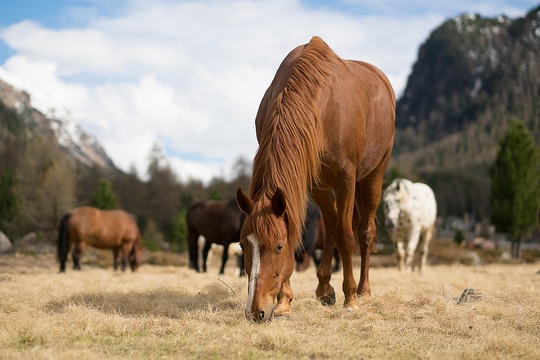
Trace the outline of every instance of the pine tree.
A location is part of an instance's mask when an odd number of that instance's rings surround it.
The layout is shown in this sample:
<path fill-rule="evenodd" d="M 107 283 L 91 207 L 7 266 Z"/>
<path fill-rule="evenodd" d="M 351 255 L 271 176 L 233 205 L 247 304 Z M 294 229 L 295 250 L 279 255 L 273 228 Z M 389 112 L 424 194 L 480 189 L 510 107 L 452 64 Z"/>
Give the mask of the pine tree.
<path fill-rule="evenodd" d="M 503 138 L 500 142 L 496 159 L 491 172 L 492 187 L 491 191 L 492 221 L 499 231 L 507 232 L 510 236 L 512 241 L 512 257 L 517 260 L 520 256 L 520 246 L 521 240 L 536 224 L 536 219 L 540 201 L 540 190 L 539 183 L 540 153 L 530 132 L 523 121 L 513 120 L 510 124 Z"/>
<path fill-rule="evenodd" d="M 98 186 L 92 196 L 91 205 L 97 208 L 104 210 L 108 210 L 115 209 L 119 207 L 119 202 L 118 197 L 115 193 L 112 188 L 111 182 L 103 177 L 99 182 Z"/>
<path fill-rule="evenodd" d="M 19 210 L 19 206 L 18 199 L 14 192 L 14 188 L 16 184 L 16 180 L 15 175 L 12 171 L 8 171 L 0 176 L 0 230 L 9 234 L 10 224 L 17 214 Z"/>

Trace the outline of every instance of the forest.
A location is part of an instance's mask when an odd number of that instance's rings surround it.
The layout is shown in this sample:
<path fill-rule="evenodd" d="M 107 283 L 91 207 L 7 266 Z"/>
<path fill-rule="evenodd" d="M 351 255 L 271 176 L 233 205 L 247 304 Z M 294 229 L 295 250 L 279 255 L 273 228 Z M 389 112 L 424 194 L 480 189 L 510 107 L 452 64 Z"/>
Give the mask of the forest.
<path fill-rule="evenodd" d="M 134 168 L 126 174 L 114 167 L 89 166 L 76 160 L 59 145 L 53 134 L 37 131 L 28 127 L 16 111 L 7 107 L 0 101 L 0 228 L 13 242 L 28 233 L 35 232 L 46 241 L 54 241 L 59 220 L 65 212 L 76 206 L 87 205 L 96 205 L 106 197 L 115 199 L 112 206 L 121 208 L 135 215 L 147 246 L 165 248 L 181 251 L 185 249 L 186 234 L 185 213 L 189 205 L 195 201 L 205 199 L 227 200 L 233 198 L 238 187 L 248 188 L 250 165 L 246 159 L 238 158 L 233 170 L 235 175 L 232 181 L 216 178 L 205 184 L 195 178 L 183 183 L 168 163 L 160 148 L 156 144 L 148 156 L 147 174 L 137 174 Z"/>
<path fill-rule="evenodd" d="M 536 34 L 540 33 L 540 7 L 535 7 L 525 17 L 516 19 L 502 18 L 493 19 L 466 15 L 447 20 L 434 30 L 421 46 L 404 92 L 397 101 L 395 143 L 386 181 L 398 176 L 429 184 L 437 195 L 438 215 L 447 219 L 470 219 L 472 224 L 489 222 L 493 211 L 490 197 L 492 187 L 491 174 L 501 139 L 512 121 L 523 121 L 537 149 L 540 139 L 540 75 L 539 71 L 540 47 Z M 144 237 L 180 250 L 185 247 L 185 213 L 190 204 L 199 199 L 232 199 L 238 186 L 248 189 L 250 176 L 250 159 L 239 158 L 234 166 L 232 179 L 213 178 L 208 184 L 196 179 L 180 180 L 182 174 L 176 174 L 157 144 L 148 155 L 146 173 L 140 174 L 133 168 L 126 173 L 117 169 L 101 148 L 102 164 L 81 161 L 77 146 L 61 147 L 52 128 L 58 124 L 31 107 L 29 95 L 16 93 L 0 80 L 0 229 L 12 240 L 36 230 L 48 240 L 53 239 L 58 221 L 64 212 L 75 206 L 93 204 L 101 186 L 106 186 L 117 200 L 116 205 L 136 215 Z"/>

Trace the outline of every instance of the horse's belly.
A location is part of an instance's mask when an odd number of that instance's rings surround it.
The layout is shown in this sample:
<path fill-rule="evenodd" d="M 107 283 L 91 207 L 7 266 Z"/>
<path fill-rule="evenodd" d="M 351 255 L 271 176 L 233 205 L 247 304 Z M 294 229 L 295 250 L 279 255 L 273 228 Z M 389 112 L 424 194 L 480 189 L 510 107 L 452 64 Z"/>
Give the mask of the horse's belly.
<path fill-rule="evenodd" d="M 90 245 L 97 248 L 102 248 L 102 249 L 114 247 L 119 246 L 121 245 L 119 241 L 107 239 L 104 239 L 100 236 L 94 235 L 92 235 L 87 238 L 86 242 Z"/>

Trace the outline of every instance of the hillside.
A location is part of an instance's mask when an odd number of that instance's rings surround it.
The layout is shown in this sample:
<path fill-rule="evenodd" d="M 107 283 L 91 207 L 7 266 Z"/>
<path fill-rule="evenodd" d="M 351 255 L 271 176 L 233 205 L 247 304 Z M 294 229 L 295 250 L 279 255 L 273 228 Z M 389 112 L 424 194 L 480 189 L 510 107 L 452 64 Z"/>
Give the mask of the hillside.
<path fill-rule="evenodd" d="M 114 168 L 114 164 L 102 147 L 95 138 L 87 133 L 71 119 L 45 115 L 34 107 L 31 102 L 31 96 L 27 93 L 17 89 L 0 78 L 0 122 L 4 122 L 9 118 L 13 119 L 17 122 L 20 122 L 19 126 L 34 134 L 55 139 L 58 144 L 64 149 L 66 153 L 80 164 L 90 167 L 97 166 L 105 170 Z"/>
<path fill-rule="evenodd" d="M 466 14 L 446 21 L 434 30 L 419 49 L 418 58 L 409 77 L 403 96 L 398 100 L 396 125 L 397 129 L 392 165 L 408 176 L 426 181 L 433 186 L 438 198 L 441 215 L 461 215 L 465 212 L 471 212 L 481 217 L 489 215 L 489 169 L 496 155 L 497 143 L 512 118 L 524 119 L 539 144 L 540 137 L 540 5 L 521 18 L 511 19 L 503 16 L 496 18 L 483 18 L 478 15 Z"/>
<path fill-rule="evenodd" d="M 490 185 L 489 170 L 497 152 L 497 144 L 511 119 L 516 118 L 524 120 L 540 145 L 540 5 L 523 17 L 512 19 L 503 16 L 496 18 L 484 18 L 477 15 L 465 14 L 446 21 L 434 30 L 422 45 L 403 94 L 397 103 L 396 138 L 391 166 L 407 177 L 426 182 L 434 188 L 439 206 L 439 214 L 461 216 L 467 211 L 479 219 L 490 215 L 489 194 Z M 74 122 L 59 113 L 45 114 L 35 109 L 30 101 L 32 96 L 15 88 L 0 78 L 0 175 L 16 163 L 22 166 L 22 149 L 28 135 L 43 137 L 47 143 L 60 146 L 85 172 L 77 171 L 77 203 L 85 203 L 100 177 L 104 175 L 112 179 L 125 207 L 137 213 L 157 214 L 158 210 L 150 212 L 142 190 L 134 191 L 128 184 L 138 187 L 144 186 L 134 174 L 125 174 L 116 168 L 96 139 L 86 133 Z M 149 193 L 162 192 L 164 198 L 158 201 L 155 195 L 148 195 L 156 204 L 156 209 L 164 209 L 158 203 L 168 200 L 171 213 L 177 211 L 179 195 L 171 197 L 171 193 L 183 194 L 182 206 L 186 205 L 194 198 L 204 198 L 206 191 L 229 198 L 237 187 L 234 181 L 230 184 L 218 179 L 205 190 L 200 186 L 189 189 L 178 182 L 168 167 L 154 174 L 155 180 L 147 182 L 156 188 Z M 161 223 L 165 224 L 173 215 L 163 214 Z M 173 190 L 167 188 L 160 176 L 166 179 Z M 25 177 L 19 174 L 19 180 Z"/>

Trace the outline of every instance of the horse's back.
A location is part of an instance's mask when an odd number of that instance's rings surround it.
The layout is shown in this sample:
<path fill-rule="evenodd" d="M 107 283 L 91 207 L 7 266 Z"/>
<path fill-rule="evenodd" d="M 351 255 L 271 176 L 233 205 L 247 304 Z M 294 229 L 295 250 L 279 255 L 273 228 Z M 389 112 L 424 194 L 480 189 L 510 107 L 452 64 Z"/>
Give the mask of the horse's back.
<path fill-rule="evenodd" d="M 206 240 L 212 243 L 222 244 L 222 227 L 226 203 L 215 200 L 203 200 L 191 205 L 188 217 L 188 226 L 199 234 L 205 237 Z"/>
<path fill-rule="evenodd" d="M 333 160 L 342 163 L 347 160 L 356 162 L 358 178 L 362 178 L 372 171 L 383 157 L 392 150 L 394 133 L 395 113 L 395 96 L 389 81 L 383 73 L 375 66 L 365 62 L 349 60 L 344 60 L 337 64 L 330 85 L 322 97 L 321 119 L 324 130 L 324 143 L 325 155 L 323 162 L 331 162 L 337 154 L 347 158 L 339 157 Z"/>
<path fill-rule="evenodd" d="M 132 216 L 128 213 L 122 210 L 111 210 L 107 211 L 88 206 L 76 207 L 70 211 L 71 217 L 70 216 L 69 227 L 70 237 L 77 242 L 84 242 L 92 246 L 100 248 L 107 248 L 121 245 L 124 243 L 140 242 L 140 236 L 138 227 Z"/>
<path fill-rule="evenodd" d="M 140 235 L 138 227 L 134 218 L 132 215 L 125 211 L 120 209 L 116 209 L 102 212 L 103 219 L 108 223 L 108 227 L 112 229 L 115 228 L 117 231 L 117 236 L 121 238 L 123 242 L 133 242 L 140 241 Z"/>
<path fill-rule="evenodd" d="M 322 91 L 316 95 L 317 114 L 313 120 L 321 123 L 316 125 L 318 147 L 321 152 L 321 162 L 329 169 L 340 171 L 345 163 L 352 164 L 356 169 L 356 178 L 360 179 L 371 173 L 392 150 L 394 134 L 395 112 L 395 95 L 389 80 L 380 69 L 366 62 L 340 59 L 326 43 L 317 37 L 313 37 L 309 43 L 297 47 L 288 54 L 279 67 L 273 80 L 263 97 L 256 116 L 256 126 L 257 138 L 260 142 L 267 126 L 273 126 L 269 120 L 274 114 L 274 105 L 282 97 L 286 97 L 286 86 L 293 88 L 302 81 L 295 77 L 295 67 L 301 67 L 299 59 L 305 56 L 310 57 L 308 62 L 314 65 L 300 71 L 312 88 L 316 82 Z M 308 109 L 311 104 L 298 104 Z"/>
<path fill-rule="evenodd" d="M 71 230 L 69 231 L 81 236 L 92 233 L 99 223 L 100 214 L 100 210 L 96 208 L 88 206 L 81 206 L 73 209 L 68 213 L 70 213 L 69 228 Z"/>
<path fill-rule="evenodd" d="M 433 190 L 427 184 L 421 183 L 414 183 L 413 185 L 414 191 L 412 195 L 415 200 L 414 200 L 417 204 L 417 210 L 421 213 L 420 217 L 421 221 L 423 227 L 431 227 L 435 223 L 437 211 L 437 206 L 435 196 Z"/>

